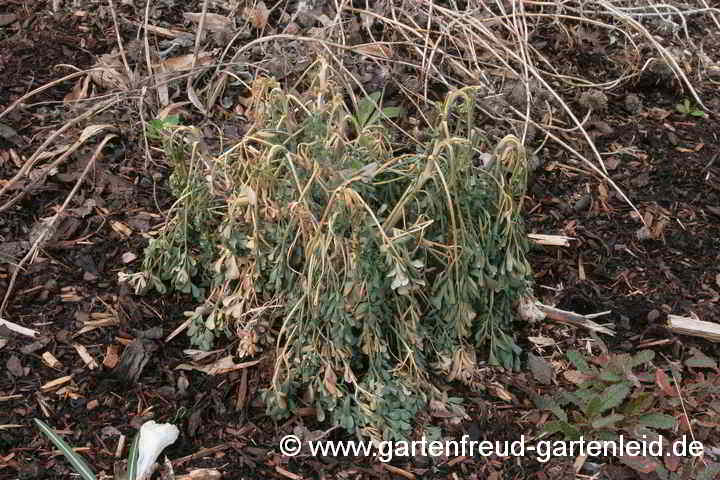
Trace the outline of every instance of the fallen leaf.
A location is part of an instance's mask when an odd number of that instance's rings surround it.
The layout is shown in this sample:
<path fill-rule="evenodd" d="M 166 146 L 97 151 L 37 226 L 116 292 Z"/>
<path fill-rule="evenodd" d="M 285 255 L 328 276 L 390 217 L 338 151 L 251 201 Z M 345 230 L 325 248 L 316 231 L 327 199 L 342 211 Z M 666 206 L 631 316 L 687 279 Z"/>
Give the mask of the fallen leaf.
<path fill-rule="evenodd" d="M 369 43 L 358 45 L 353 46 L 352 50 L 358 53 L 365 55 L 378 57 L 387 59 L 391 57 L 392 52 L 391 48 L 387 45 L 377 42 Z"/>
<path fill-rule="evenodd" d="M 554 378 L 554 371 L 551 364 L 542 358 L 528 352 L 528 364 L 530 369 L 537 380 L 541 383 L 545 385 L 551 384 Z"/>
<path fill-rule="evenodd" d="M 207 30 L 214 33 L 232 30 L 232 20 L 229 18 L 223 15 L 211 13 L 205 13 L 204 26 Z M 199 24 L 203 16 L 203 13 L 183 13 L 183 16 L 190 21 Z"/>
<path fill-rule="evenodd" d="M 584 374 L 577 370 L 568 370 L 563 373 L 564 378 L 575 385 L 579 385 L 587 381 L 590 377 Z"/>
<path fill-rule="evenodd" d="M 0 14 L 0 27 L 3 27 L 9 25 L 13 23 L 17 20 L 17 16 L 14 14 Z"/>
<path fill-rule="evenodd" d="M 119 54 L 103 54 L 90 72 L 90 76 L 95 83 L 100 86 L 107 89 L 114 90 L 112 89 L 128 90 L 129 81 L 126 75 L 122 72 L 124 68 L 121 62 Z"/>
<path fill-rule="evenodd" d="M 6 365 L 7 371 L 16 377 L 21 377 L 25 376 L 24 370 L 21 363 L 20 359 L 15 355 L 13 355 L 7 360 Z"/>
<path fill-rule="evenodd" d="M 658 465 L 657 461 L 651 457 L 641 456 L 620 455 L 618 457 L 621 462 L 636 471 L 642 473 L 649 473 L 653 472 L 657 469 Z"/>
<path fill-rule="evenodd" d="M 607 169 L 611 171 L 616 169 L 617 167 L 620 163 L 620 158 L 616 156 L 612 156 L 603 161 Z"/>
<path fill-rule="evenodd" d="M 711 358 L 706 355 L 696 348 L 693 347 L 689 350 L 692 356 L 684 362 L 686 366 L 694 368 L 708 368 L 717 369 L 717 363 Z"/>
<path fill-rule="evenodd" d="M 536 336 L 530 336 L 532 337 L 528 337 L 528 340 L 532 342 L 534 344 L 538 346 L 546 347 L 555 345 L 556 343 L 554 339 L 548 337 Z"/>
<path fill-rule="evenodd" d="M 336 397 L 340 397 L 341 395 L 336 386 L 337 382 L 337 377 L 334 371 L 331 366 L 327 364 L 325 369 L 324 376 L 324 385 L 326 390 L 332 395 Z"/>
<path fill-rule="evenodd" d="M 642 114 L 643 116 L 647 116 L 653 119 L 662 121 L 666 118 L 671 115 L 671 111 L 658 108 L 651 108 L 646 114 Z"/>
<path fill-rule="evenodd" d="M 255 28 L 260 29 L 264 29 L 267 23 L 269 16 L 269 11 L 263 1 L 256 3 L 255 8 L 246 8 L 243 10 L 243 14 L 250 22 Z"/>
<path fill-rule="evenodd" d="M 665 394 L 671 397 L 675 396 L 676 392 L 674 388 L 669 384 L 669 378 L 666 373 L 662 370 L 658 368 L 656 371 L 656 383 L 661 389 Z"/>
<path fill-rule="evenodd" d="M 186 54 L 173 57 L 171 57 L 161 62 L 161 65 L 168 71 L 172 71 L 176 72 L 189 70 L 193 68 L 193 62 L 194 54 Z M 212 63 L 214 59 L 215 53 L 211 51 L 203 52 L 197 55 L 195 66 L 196 67 Z"/>

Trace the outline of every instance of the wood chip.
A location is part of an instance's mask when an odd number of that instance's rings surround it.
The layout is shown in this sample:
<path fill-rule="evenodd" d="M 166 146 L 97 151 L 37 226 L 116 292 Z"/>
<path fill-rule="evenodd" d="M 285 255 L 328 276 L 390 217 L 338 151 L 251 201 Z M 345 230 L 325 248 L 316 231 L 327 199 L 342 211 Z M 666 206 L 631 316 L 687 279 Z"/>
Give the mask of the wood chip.
<path fill-rule="evenodd" d="M 39 332 L 19 325 L 9 321 L 0 318 L 0 327 L 5 327 L 14 332 L 19 334 L 31 337 L 35 337 L 39 335 Z"/>
<path fill-rule="evenodd" d="M 105 356 L 103 360 L 103 364 L 106 368 L 111 369 L 115 368 L 118 363 L 119 359 L 119 349 L 117 345 L 108 345 L 106 349 Z"/>
<path fill-rule="evenodd" d="M 58 369 L 62 367 L 62 363 L 51 353 L 49 352 L 45 352 L 42 354 L 42 358 L 45 364 L 52 368 Z"/>
<path fill-rule="evenodd" d="M 676 333 L 691 336 L 700 337 L 715 342 L 720 342 L 720 324 L 708 322 L 686 317 L 669 314 L 668 317 L 668 326 L 670 330 Z"/>
<path fill-rule="evenodd" d="M 87 367 L 92 370 L 96 369 L 99 367 L 97 363 L 84 346 L 80 344 L 74 343 L 72 345 L 80 356 Z"/>
<path fill-rule="evenodd" d="M 533 234 L 526 235 L 535 243 L 540 245 L 557 246 L 570 246 L 570 240 L 574 240 L 574 238 L 565 236 L 557 235 Z"/>
<path fill-rule="evenodd" d="M 415 480 L 416 476 L 412 473 L 397 467 L 390 465 L 386 463 L 383 463 L 383 468 L 396 475 L 399 475 L 409 480 Z"/>
<path fill-rule="evenodd" d="M 42 391 L 46 392 L 54 390 L 67 383 L 72 379 L 72 375 L 67 375 L 69 376 L 64 376 L 51 381 L 47 383 L 40 387 Z"/>

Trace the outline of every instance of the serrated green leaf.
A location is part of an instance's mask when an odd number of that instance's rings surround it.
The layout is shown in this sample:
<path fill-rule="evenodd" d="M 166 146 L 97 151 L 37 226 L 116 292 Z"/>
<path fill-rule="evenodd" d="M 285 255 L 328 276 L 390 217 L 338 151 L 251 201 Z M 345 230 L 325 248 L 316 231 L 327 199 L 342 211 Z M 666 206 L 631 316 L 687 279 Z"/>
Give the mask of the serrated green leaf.
<path fill-rule="evenodd" d="M 613 414 L 608 416 L 602 417 L 597 419 L 592 422 L 592 427 L 596 429 L 601 429 L 609 427 L 623 420 L 626 416 L 619 414 Z"/>
<path fill-rule="evenodd" d="M 578 390 L 572 394 L 572 398 L 574 398 L 573 403 L 580 407 L 588 403 L 597 396 L 597 392 L 593 390 L 589 387 Z"/>
<path fill-rule="evenodd" d="M 545 409 L 550 411 L 561 421 L 567 421 L 567 414 L 557 401 L 553 398 L 547 395 L 540 397 L 539 396 L 534 398 L 536 406 L 541 409 Z"/>
<path fill-rule="evenodd" d="M 604 401 L 604 406 L 603 411 L 609 410 L 618 406 L 623 402 L 630 392 L 630 386 L 626 383 L 620 383 L 609 386 L 603 393 Z"/>
<path fill-rule="evenodd" d="M 674 417 L 672 416 L 660 413 L 650 413 L 638 417 L 638 425 L 654 428 L 669 429 L 674 429 L 676 421 Z"/>
<path fill-rule="evenodd" d="M 619 442 L 619 435 L 615 431 L 611 430 L 600 430 L 593 433 L 593 438 L 598 441 L 615 442 Z"/>
<path fill-rule="evenodd" d="M 398 117 L 402 115 L 404 111 L 401 107 L 387 107 L 382 110 L 382 111 L 385 116 L 392 119 Z"/>
<path fill-rule="evenodd" d="M 34 419 L 36 424 L 44 435 L 48 437 L 55 446 L 61 450 L 61 451 L 71 464 L 76 472 L 85 480 L 97 480 L 92 470 L 79 454 L 73 451 L 71 447 L 45 423 L 38 419 Z"/>
<path fill-rule="evenodd" d="M 580 437 L 580 431 L 573 425 L 567 422 L 563 421 L 553 421 L 545 424 L 543 431 L 550 434 L 558 433 L 562 433 L 566 439 L 572 440 Z"/>
<path fill-rule="evenodd" d="M 630 392 L 630 386 L 626 382 L 612 385 L 604 390 L 601 394 L 595 397 L 589 402 L 584 410 L 586 414 L 589 418 L 595 418 L 604 412 L 620 405 Z"/>
<path fill-rule="evenodd" d="M 169 115 L 163 120 L 161 120 L 165 126 L 169 125 L 174 126 L 174 125 L 178 125 L 180 121 L 180 119 L 179 115 Z"/>
<path fill-rule="evenodd" d="M 654 359 L 655 353 L 653 350 L 643 350 L 632 356 L 630 363 L 630 368 L 633 368 L 643 364 L 651 362 Z"/>
<path fill-rule="evenodd" d="M 653 394 L 649 392 L 644 392 L 639 394 L 630 400 L 623 409 L 623 413 L 627 415 L 638 415 L 646 411 L 653 406 L 655 402 L 655 398 Z"/>
<path fill-rule="evenodd" d="M 622 381 L 624 377 L 618 374 L 607 369 L 601 369 L 599 375 L 599 379 L 608 382 L 617 382 Z"/>
<path fill-rule="evenodd" d="M 591 399 L 588 398 L 587 400 L 583 399 L 575 392 L 569 392 L 562 390 L 564 391 L 559 392 L 557 399 L 558 403 L 562 406 L 569 404 L 572 404 L 578 407 L 581 407 Z M 585 391 L 581 390 L 577 392 L 583 392 L 588 393 Z"/>
<path fill-rule="evenodd" d="M 572 350 L 566 353 L 568 360 L 574 365 L 576 369 L 583 373 L 588 374 L 592 374 L 594 373 L 588 364 L 584 356 L 579 352 Z"/>
<path fill-rule="evenodd" d="M 717 369 L 717 362 L 711 358 L 707 356 L 702 352 L 696 348 L 690 348 L 691 357 L 684 362 L 686 366 L 694 368 L 708 368 Z"/>
<path fill-rule="evenodd" d="M 605 410 L 604 405 L 605 401 L 602 397 L 598 396 L 594 396 L 583 408 L 583 412 L 591 420 L 596 418 Z"/>
<path fill-rule="evenodd" d="M 348 431 L 353 431 L 355 425 L 353 417 L 349 415 L 345 415 L 347 416 L 342 417 L 341 424 L 342 427 Z"/>

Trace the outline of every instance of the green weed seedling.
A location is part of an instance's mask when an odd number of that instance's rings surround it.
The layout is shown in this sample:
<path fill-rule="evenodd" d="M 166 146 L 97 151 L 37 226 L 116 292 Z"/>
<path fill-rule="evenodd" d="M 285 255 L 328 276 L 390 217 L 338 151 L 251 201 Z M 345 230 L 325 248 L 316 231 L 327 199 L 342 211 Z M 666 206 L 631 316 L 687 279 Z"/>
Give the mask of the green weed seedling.
<path fill-rule="evenodd" d="M 707 115 L 703 111 L 691 105 L 689 100 L 685 98 L 684 102 L 676 105 L 676 110 L 680 113 L 690 116 L 703 118 Z"/>
<path fill-rule="evenodd" d="M 646 350 L 634 354 L 606 354 L 590 364 L 580 352 L 571 351 L 566 354 L 574 369 L 565 374 L 576 385 L 575 389 L 562 389 L 555 394 L 536 397 L 534 401 L 538 407 L 552 412 L 556 419 L 545 424 L 543 429 L 545 434 L 561 434 L 567 442 L 577 440 L 618 442 L 621 438 L 639 441 L 663 443 L 663 435 L 659 431 L 673 432 L 676 427 L 676 416 L 664 412 L 675 412 L 680 406 L 680 397 L 666 393 L 673 388 L 666 374 L 652 365 L 654 351 Z M 664 480 L 678 480 L 676 476 L 664 470 L 661 460 L 652 457 L 627 455 L 620 452 L 618 457 L 620 461 L 636 471 L 646 473 L 655 472 Z"/>
<path fill-rule="evenodd" d="M 180 119 L 178 115 L 170 115 L 163 119 L 158 118 L 152 120 L 148 123 L 148 127 L 147 131 L 148 137 L 155 140 L 159 140 L 163 138 L 163 133 L 167 128 L 179 125 Z"/>
<path fill-rule="evenodd" d="M 378 124 L 382 117 L 391 119 L 399 117 L 403 113 L 403 109 L 399 107 L 382 107 L 382 92 L 378 91 L 370 94 L 358 102 L 358 107 L 357 111 L 353 117 L 353 122 L 358 134 L 368 127 Z M 376 108 L 378 106 L 381 108 Z"/>
<path fill-rule="evenodd" d="M 654 357 L 654 351 L 646 350 L 631 356 L 627 354 L 609 355 L 607 363 L 601 366 L 590 365 L 580 353 L 573 351 L 567 352 L 567 357 L 576 369 L 577 374 L 585 379 L 575 391 L 562 391 L 552 397 L 546 396 L 536 400 L 539 407 L 550 410 L 557 419 L 545 425 L 545 432 L 552 434 L 560 432 L 567 440 L 576 440 L 581 437 L 602 440 L 615 440 L 620 433 L 631 437 L 637 428 L 672 430 L 676 424 L 673 416 L 657 412 L 663 405 L 657 405 L 656 397 L 652 391 L 648 391 L 639 379 L 655 379 L 645 372 L 641 373 L 633 372 L 633 369 L 650 363 Z"/>

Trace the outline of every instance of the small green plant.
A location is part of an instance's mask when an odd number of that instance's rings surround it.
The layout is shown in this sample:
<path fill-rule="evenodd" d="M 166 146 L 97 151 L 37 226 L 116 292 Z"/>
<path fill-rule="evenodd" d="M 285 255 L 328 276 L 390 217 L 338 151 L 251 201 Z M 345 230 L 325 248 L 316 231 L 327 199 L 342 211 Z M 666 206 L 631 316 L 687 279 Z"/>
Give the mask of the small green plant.
<path fill-rule="evenodd" d="M 608 355 L 603 366 L 590 365 L 580 353 L 573 351 L 567 352 L 567 358 L 577 370 L 573 372 L 573 376 L 583 380 L 575 391 L 571 392 L 563 390 L 553 397 L 547 396 L 537 399 L 538 407 L 550 410 L 558 419 L 547 423 L 543 429 L 548 433 L 560 433 L 568 440 L 576 440 L 581 437 L 602 440 L 615 440 L 619 434 L 634 436 L 638 427 L 652 429 L 672 429 L 676 424 L 673 416 L 657 412 L 657 397 L 642 384 L 649 381 L 650 387 L 654 386 L 655 376 L 645 373 L 634 373 L 633 369 L 650 363 L 654 357 L 654 351 L 644 350 L 633 356 L 626 354 Z"/>
<path fill-rule="evenodd" d="M 382 117 L 393 119 L 398 117 L 403 114 L 403 109 L 399 107 L 382 107 L 382 92 L 378 91 L 370 94 L 359 101 L 357 107 L 357 112 L 352 117 L 353 124 L 358 134 L 367 128 L 372 126 L 378 124 Z"/>
<path fill-rule="evenodd" d="M 690 104 L 689 99 L 685 99 L 684 102 L 676 105 L 676 110 L 680 113 L 690 116 L 699 117 L 703 118 L 706 116 L 705 112 Z"/>
<path fill-rule="evenodd" d="M 562 390 L 554 394 L 534 398 L 538 408 L 549 410 L 555 416 L 555 420 L 548 422 L 543 429 L 545 434 L 561 434 L 566 441 L 584 441 L 609 442 L 608 449 L 616 448 L 624 442 L 634 441 L 648 446 L 648 453 L 634 454 L 626 450 L 621 451 L 609 450 L 608 454 L 614 454 L 622 463 L 638 472 L 647 473 L 655 472 L 661 480 L 679 480 L 692 473 L 692 478 L 715 479 L 718 469 L 709 465 L 703 470 L 694 461 L 678 466 L 677 455 L 673 449 L 677 442 L 670 439 L 676 429 L 676 417 L 680 411 L 688 415 L 687 404 L 682 404 L 681 379 L 682 366 L 671 366 L 672 374 L 668 375 L 664 370 L 653 366 L 654 351 L 644 350 L 634 355 L 626 354 L 607 354 L 594 358 L 590 364 L 581 353 L 574 351 L 567 352 L 567 358 L 576 369 L 565 372 L 565 377 L 578 387 L 573 390 Z M 698 351 L 686 364 L 706 368 L 715 365 Z M 692 389 L 701 390 L 712 382 L 691 382 L 682 389 L 695 399 L 698 395 L 692 393 Z M 654 452 L 649 448 L 655 444 Z M 672 383 L 671 378 L 678 383 Z"/>
<path fill-rule="evenodd" d="M 147 130 L 147 135 L 152 139 L 157 140 L 161 140 L 163 137 L 163 135 L 168 128 L 179 125 L 180 119 L 179 115 L 171 115 L 164 118 L 157 118 L 152 120 L 148 123 Z"/>

